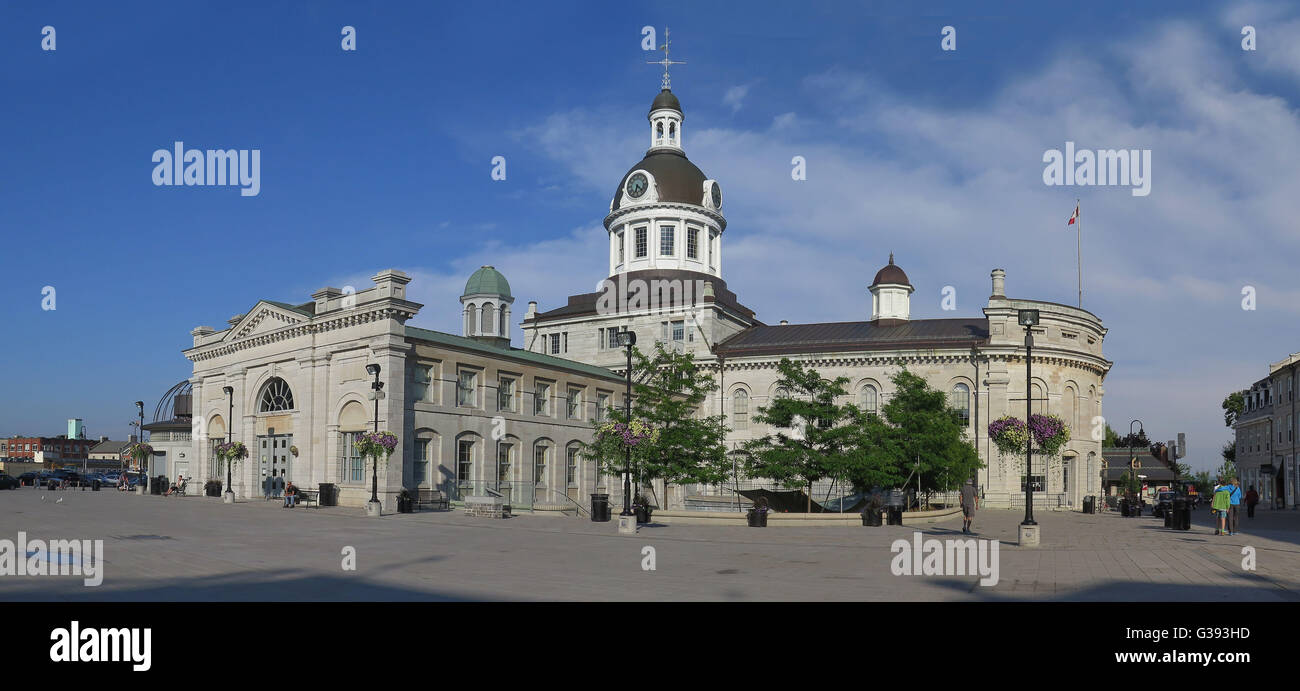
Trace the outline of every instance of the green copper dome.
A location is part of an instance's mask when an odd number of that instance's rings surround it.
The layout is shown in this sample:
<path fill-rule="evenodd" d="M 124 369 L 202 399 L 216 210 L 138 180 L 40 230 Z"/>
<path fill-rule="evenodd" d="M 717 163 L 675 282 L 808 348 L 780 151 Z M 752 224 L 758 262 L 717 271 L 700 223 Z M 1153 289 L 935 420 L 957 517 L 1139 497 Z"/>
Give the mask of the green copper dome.
<path fill-rule="evenodd" d="M 484 265 L 470 276 L 466 284 L 463 296 L 479 294 L 489 294 L 512 297 L 509 285 L 505 277 L 492 266 Z"/>

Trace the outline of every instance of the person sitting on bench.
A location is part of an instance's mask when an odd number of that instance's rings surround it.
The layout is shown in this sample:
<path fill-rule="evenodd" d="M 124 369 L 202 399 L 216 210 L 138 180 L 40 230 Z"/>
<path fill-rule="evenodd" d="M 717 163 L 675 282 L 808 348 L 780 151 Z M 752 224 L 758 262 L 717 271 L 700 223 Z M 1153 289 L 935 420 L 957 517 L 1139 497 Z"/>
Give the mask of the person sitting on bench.
<path fill-rule="evenodd" d="M 170 485 L 169 489 L 164 493 L 164 496 L 169 496 L 172 494 L 177 492 L 179 488 L 183 481 L 183 475 L 178 475 L 174 483 Z"/>
<path fill-rule="evenodd" d="M 298 488 L 290 481 L 289 481 L 285 490 L 284 495 L 285 502 L 284 507 L 292 508 L 296 503 L 299 493 Z"/>

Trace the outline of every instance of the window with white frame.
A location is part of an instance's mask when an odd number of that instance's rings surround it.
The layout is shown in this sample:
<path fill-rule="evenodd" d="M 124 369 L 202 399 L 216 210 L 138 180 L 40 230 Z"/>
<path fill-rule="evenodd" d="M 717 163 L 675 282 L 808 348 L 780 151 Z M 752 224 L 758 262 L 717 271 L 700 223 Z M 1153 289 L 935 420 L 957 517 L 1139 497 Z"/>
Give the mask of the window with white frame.
<path fill-rule="evenodd" d="M 457 483 L 459 487 L 467 488 L 472 486 L 473 480 L 473 466 L 474 440 L 470 439 L 462 439 L 458 441 L 457 460 Z"/>
<path fill-rule="evenodd" d="M 962 424 L 967 426 L 970 422 L 970 394 L 969 387 L 963 383 L 957 383 L 950 394 L 949 406 L 958 411 L 961 417 Z"/>
<path fill-rule="evenodd" d="M 675 230 L 673 226 L 660 226 L 660 256 L 674 256 L 674 242 Z"/>
<path fill-rule="evenodd" d="M 463 369 L 458 371 L 457 388 L 457 406 L 473 407 L 476 405 L 477 379 L 478 374 L 476 371 Z"/>
<path fill-rule="evenodd" d="M 509 483 L 511 464 L 514 445 L 510 442 L 498 442 L 497 460 L 498 468 L 497 472 L 499 485 L 498 486 Z"/>
<path fill-rule="evenodd" d="M 575 387 L 569 387 L 567 391 L 566 402 L 566 406 L 567 418 L 571 420 L 582 420 L 581 410 L 582 400 L 582 389 Z"/>
<path fill-rule="evenodd" d="M 698 259 L 698 240 L 699 230 L 695 228 L 687 228 L 686 257 L 692 259 Z"/>
<path fill-rule="evenodd" d="M 647 228 L 642 227 L 634 229 L 634 246 L 635 258 L 646 258 L 648 249 L 647 244 Z"/>
<path fill-rule="evenodd" d="M 578 448 L 575 446 L 570 446 L 566 448 L 566 486 L 572 488 L 577 486 Z"/>
<path fill-rule="evenodd" d="M 356 447 L 356 440 L 365 432 L 344 432 L 342 436 L 340 454 L 340 481 L 346 483 L 358 483 L 364 481 L 364 459 Z"/>
<path fill-rule="evenodd" d="M 617 263 L 620 264 L 624 263 L 626 256 L 626 240 L 624 232 L 618 232 L 617 235 L 618 244 L 617 259 Z"/>
<path fill-rule="evenodd" d="M 549 447 L 544 444 L 540 443 L 535 446 L 534 455 L 534 477 L 536 484 L 540 486 L 545 484 L 546 470 L 549 451 Z"/>
<path fill-rule="evenodd" d="M 497 393 L 497 410 L 503 412 L 516 412 L 516 388 L 517 380 L 512 377 L 500 376 L 498 380 Z"/>
<path fill-rule="evenodd" d="M 413 400 L 417 401 L 437 403 L 437 364 L 418 364 L 413 369 L 413 380 L 412 384 L 413 392 Z"/>
<path fill-rule="evenodd" d="M 859 406 L 865 413 L 874 415 L 879 413 L 879 408 L 878 393 L 874 386 L 867 385 L 862 388 L 859 394 Z"/>
<path fill-rule="evenodd" d="M 602 392 L 598 392 L 597 397 L 598 398 L 595 413 L 597 421 L 603 421 L 607 418 L 608 410 L 610 403 L 610 394 Z"/>
<path fill-rule="evenodd" d="M 742 389 L 737 389 L 733 394 L 732 408 L 733 416 L 733 429 L 739 431 L 748 429 L 749 413 L 748 409 L 749 405 L 749 399 L 748 392 Z"/>
<path fill-rule="evenodd" d="M 549 350 L 550 354 L 559 354 L 561 351 L 561 337 L 559 333 L 555 333 L 549 335 L 550 343 L 550 348 Z"/>
<path fill-rule="evenodd" d="M 413 462 L 413 481 L 418 486 L 425 486 L 428 480 L 428 454 L 431 440 L 416 438 L 413 451 L 414 455 Z"/>
<path fill-rule="evenodd" d="M 549 400 L 550 396 L 550 384 L 547 382 L 538 381 L 535 383 L 534 400 L 534 415 L 548 416 L 550 412 Z"/>

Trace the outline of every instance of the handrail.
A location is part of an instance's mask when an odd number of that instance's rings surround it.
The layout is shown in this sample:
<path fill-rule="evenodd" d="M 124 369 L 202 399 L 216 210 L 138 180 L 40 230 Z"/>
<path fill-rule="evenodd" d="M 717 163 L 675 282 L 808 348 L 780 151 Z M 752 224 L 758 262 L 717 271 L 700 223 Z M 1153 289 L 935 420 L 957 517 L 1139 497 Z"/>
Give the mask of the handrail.
<path fill-rule="evenodd" d="M 575 500 L 568 496 L 567 494 L 561 493 L 557 490 L 547 488 L 545 491 L 548 494 L 556 494 L 562 497 L 566 500 L 574 505 L 577 510 L 577 512 L 585 514 L 590 518 L 590 512 Z"/>

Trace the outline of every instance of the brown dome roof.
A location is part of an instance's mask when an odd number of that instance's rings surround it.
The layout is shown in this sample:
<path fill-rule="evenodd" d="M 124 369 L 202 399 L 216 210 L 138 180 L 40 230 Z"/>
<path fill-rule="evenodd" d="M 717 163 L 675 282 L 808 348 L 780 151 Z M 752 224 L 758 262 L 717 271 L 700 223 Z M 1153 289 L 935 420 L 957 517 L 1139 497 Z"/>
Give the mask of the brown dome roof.
<path fill-rule="evenodd" d="M 650 108 L 650 112 L 665 108 L 674 110 L 678 112 L 682 112 L 679 100 L 669 89 L 665 88 L 655 98 Z"/>
<path fill-rule="evenodd" d="M 658 186 L 659 200 L 663 202 L 675 202 L 702 205 L 706 175 L 682 153 L 672 150 L 658 149 L 646 154 L 644 159 L 632 167 L 621 179 L 614 198 L 613 209 L 618 210 L 622 203 L 627 179 L 634 170 L 642 169 L 653 175 Z"/>
<path fill-rule="evenodd" d="M 894 257 L 891 251 L 888 264 L 884 267 L 876 274 L 872 285 L 889 284 L 898 284 L 911 286 L 909 279 L 903 270 L 894 263 Z"/>

